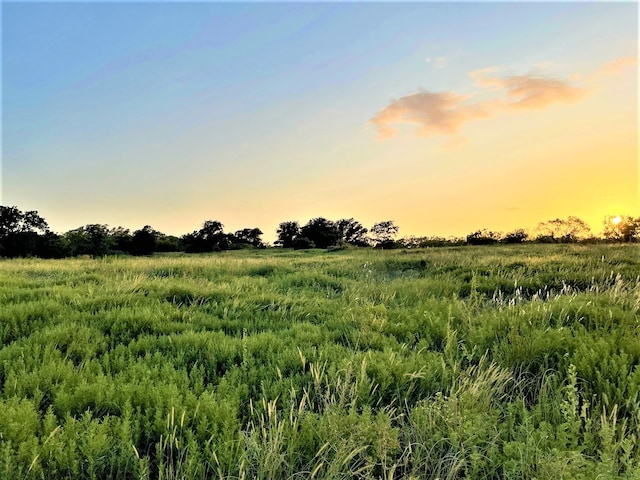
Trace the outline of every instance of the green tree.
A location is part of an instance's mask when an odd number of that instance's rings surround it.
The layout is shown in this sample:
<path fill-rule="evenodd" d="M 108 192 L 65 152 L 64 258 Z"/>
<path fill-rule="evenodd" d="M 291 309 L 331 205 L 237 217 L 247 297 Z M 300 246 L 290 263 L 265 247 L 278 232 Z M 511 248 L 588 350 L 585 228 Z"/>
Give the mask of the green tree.
<path fill-rule="evenodd" d="M 179 237 L 172 235 L 168 235 L 158 232 L 158 236 L 156 240 L 156 252 L 173 252 L 184 251 L 185 247 L 182 241 Z"/>
<path fill-rule="evenodd" d="M 160 234 L 150 226 L 146 225 L 141 229 L 134 232 L 131 241 L 131 253 L 134 255 L 151 255 L 156 249 L 157 240 Z"/>
<path fill-rule="evenodd" d="M 0 206 L 0 256 L 14 257 L 36 255 L 38 252 L 41 234 L 46 234 L 49 230 L 46 221 L 35 211 L 22 212 L 16 207 Z"/>
<path fill-rule="evenodd" d="M 394 237 L 398 234 L 399 228 L 392 220 L 377 222 L 371 229 L 372 236 L 376 247 L 381 248 L 389 248 L 395 246 Z"/>
<path fill-rule="evenodd" d="M 107 225 L 97 224 L 89 224 L 65 233 L 64 237 L 68 245 L 68 248 L 71 255 L 80 255 L 103 256 L 109 253 L 112 243 L 112 239 L 110 235 L 110 231 Z"/>
<path fill-rule="evenodd" d="M 341 236 L 337 226 L 334 222 L 322 217 L 318 217 L 312 219 L 300 229 L 300 235 L 307 238 L 314 244 L 316 248 L 327 248 L 339 243 Z"/>
<path fill-rule="evenodd" d="M 41 258 L 62 258 L 68 256 L 69 254 L 66 243 L 63 236 L 60 235 L 51 231 L 47 231 L 42 234 L 38 235 L 37 244 L 35 255 Z"/>
<path fill-rule="evenodd" d="M 294 241 L 296 237 L 300 235 L 300 227 L 298 221 L 287 221 L 279 224 L 279 226 L 276 232 L 277 234 L 277 239 L 273 244 L 279 245 L 284 248 L 292 248 L 294 245 Z"/>
<path fill-rule="evenodd" d="M 187 252 L 197 253 L 198 252 L 209 252 L 229 249 L 229 242 L 223 230 L 223 225 L 220 221 L 206 220 L 201 229 L 193 232 L 182 237 Z"/>
<path fill-rule="evenodd" d="M 640 240 L 640 217 L 636 218 L 626 215 L 613 216 L 609 215 L 604 218 L 603 223 L 603 234 L 604 238 L 610 241 L 625 242 L 632 242 Z"/>
<path fill-rule="evenodd" d="M 28 211 L 23 213 L 16 207 L 0 206 L 0 240 L 12 234 L 21 233 L 38 232 L 43 233 L 49 230 L 47 223 L 36 211 Z"/>
<path fill-rule="evenodd" d="M 526 233 L 524 229 L 518 229 L 508 233 L 503 237 L 501 241 L 507 244 L 522 243 L 528 238 L 528 234 Z"/>
<path fill-rule="evenodd" d="M 233 244 L 238 245 L 249 245 L 255 248 L 264 248 L 265 246 L 261 238 L 260 238 L 263 233 L 259 228 L 246 228 L 237 231 L 232 235 L 230 235 L 230 239 Z"/>
<path fill-rule="evenodd" d="M 570 216 L 565 219 L 558 218 L 539 223 L 536 229 L 538 233 L 537 239 L 540 241 L 546 241 L 564 243 L 574 243 L 581 239 L 586 238 L 590 235 L 590 228 L 584 221 L 574 216 Z"/>
<path fill-rule="evenodd" d="M 364 227 L 361 223 L 351 218 L 347 219 L 340 219 L 335 223 L 340 234 L 341 242 L 356 246 L 369 246 L 369 240 L 367 237 L 368 229 Z"/>
<path fill-rule="evenodd" d="M 111 248 L 116 252 L 131 253 L 132 236 L 129 230 L 125 228 L 120 226 L 120 227 L 113 228 L 109 231 L 109 235 L 111 239 Z"/>
<path fill-rule="evenodd" d="M 467 244 L 472 245 L 485 245 L 494 244 L 499 242 L 501 238 L 501 234 L 498 232 L 489 231 L 485 229 L 480 229 L 466 236 L 466 240 Z"/>

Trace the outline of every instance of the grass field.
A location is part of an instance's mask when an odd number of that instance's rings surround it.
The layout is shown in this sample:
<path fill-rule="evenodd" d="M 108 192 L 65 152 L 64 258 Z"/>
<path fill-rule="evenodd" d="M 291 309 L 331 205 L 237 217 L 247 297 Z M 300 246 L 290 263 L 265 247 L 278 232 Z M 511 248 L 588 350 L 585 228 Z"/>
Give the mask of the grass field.
<path fill-rule="evenodd" d="M 0 260 L 0 479 L 251 479 L 354 478 L 587 479 L 640 478 L 640 285 L 640 246 L 527 245 L 394 251 L 241 251 L 207 255 L 48 260 Z"/>

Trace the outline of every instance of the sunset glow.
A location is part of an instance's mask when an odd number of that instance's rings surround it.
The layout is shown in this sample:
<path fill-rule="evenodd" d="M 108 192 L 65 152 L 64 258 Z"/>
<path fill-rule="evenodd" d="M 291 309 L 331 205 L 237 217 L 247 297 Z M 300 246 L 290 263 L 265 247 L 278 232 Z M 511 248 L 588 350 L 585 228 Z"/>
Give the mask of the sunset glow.
<path fill-rule="evenodd" d="M 540 221 L 572 215 L 582 218 L 597 232 L 607 214 L 639 215 L 638 140 L 638 3 L 251 3 L 9 2 L 3 4 L 3 113 L 2 204 L 38 210 L 57 232 L 94 222 L 136 229 L 148 223 L 160 231 L 177 235 L 193 231 L 209 218 L 221 221 L 228 230 L 259 226 L 271 241 L 279 222 L 323 216 L 332 219 L 354 217 L 368 227 L 382 219 L 394 219 L 402 235 L 464 235 L 480 228 L 504 231 L 534 227 Z"/>

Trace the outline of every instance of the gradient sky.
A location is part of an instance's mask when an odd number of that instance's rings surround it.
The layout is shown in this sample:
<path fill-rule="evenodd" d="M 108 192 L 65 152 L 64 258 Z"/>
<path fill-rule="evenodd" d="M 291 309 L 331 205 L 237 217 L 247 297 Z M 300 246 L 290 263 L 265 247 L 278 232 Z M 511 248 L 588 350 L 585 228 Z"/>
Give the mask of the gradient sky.
<path fill-rule="evenodd" d="M 508 231 L 558 217 L 579 216 L 599 231 L 606 214 L 640 215 L 638 185 L 638 3 L 42 3 L 2 2 L 2 204 L 38 210 L 58 233 L 92 222 L 136 229 L 148 224 L 165 233 L 182 234 L 198 229 L 207 218 L 222 221 L 226 231 L 258 226 L 271 241 L 279 221 L 354 217 L 368 227 L 379 220 L 394 219 L 402 235 L 465 235 L 479 228 Z"/>

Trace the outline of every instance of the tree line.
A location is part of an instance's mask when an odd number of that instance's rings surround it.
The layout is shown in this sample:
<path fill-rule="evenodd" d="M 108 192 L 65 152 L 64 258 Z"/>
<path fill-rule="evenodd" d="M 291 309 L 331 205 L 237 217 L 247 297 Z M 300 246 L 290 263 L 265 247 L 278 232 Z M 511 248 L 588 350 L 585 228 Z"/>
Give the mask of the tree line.
<path fill-rule="evenodd" d="M 251 248 L 260 249 L 270 247 L 262 239 L 263 232 L 257 227 L 246 228 L 233 232 L 225 232 L 221 221 L 206 220 L 200 229 L 181 236 L 166 235 L 148 225 L 134 231 L 121 227 L 112 228 L 103 224 L 90 224 L 59 234 L 52 231 L 44 218 L 35 211 L 23 212 L 14 206 L 0 206 L 0 257 L 24 257 L 59 258 L 84 255 L 101 256 L 113 254 L 148 255 L 158 252 L 175 252 L 198 253 Z M 554 219 L 539 223 L 532 236 L 522 228 L 505 234 L 484 229 L 474 231 L 465 237 L 411 236 L 396 239 L 399 229 L 393 220 L 379 221 L 369 229 L 353 218 L 334 221 L 321 217 L 313 218 L 303 225 L 296 221 L 281 222 L 276 230 L 277 238 L 273 245 L 282 248 L 304 249 L 317 248 L 369 247 L 386 249 L 397 248 L 417 248 L 466 245 L 513 244 L 529 242 L 546 243 L 609 242 L 638 242 L 640 238 L 640 217 L 622 216 L 606 216 L 603 222 L 604 229 L 601 237 L 595 237 L 586 222 L 570 215 L 567 219 Z"/>

